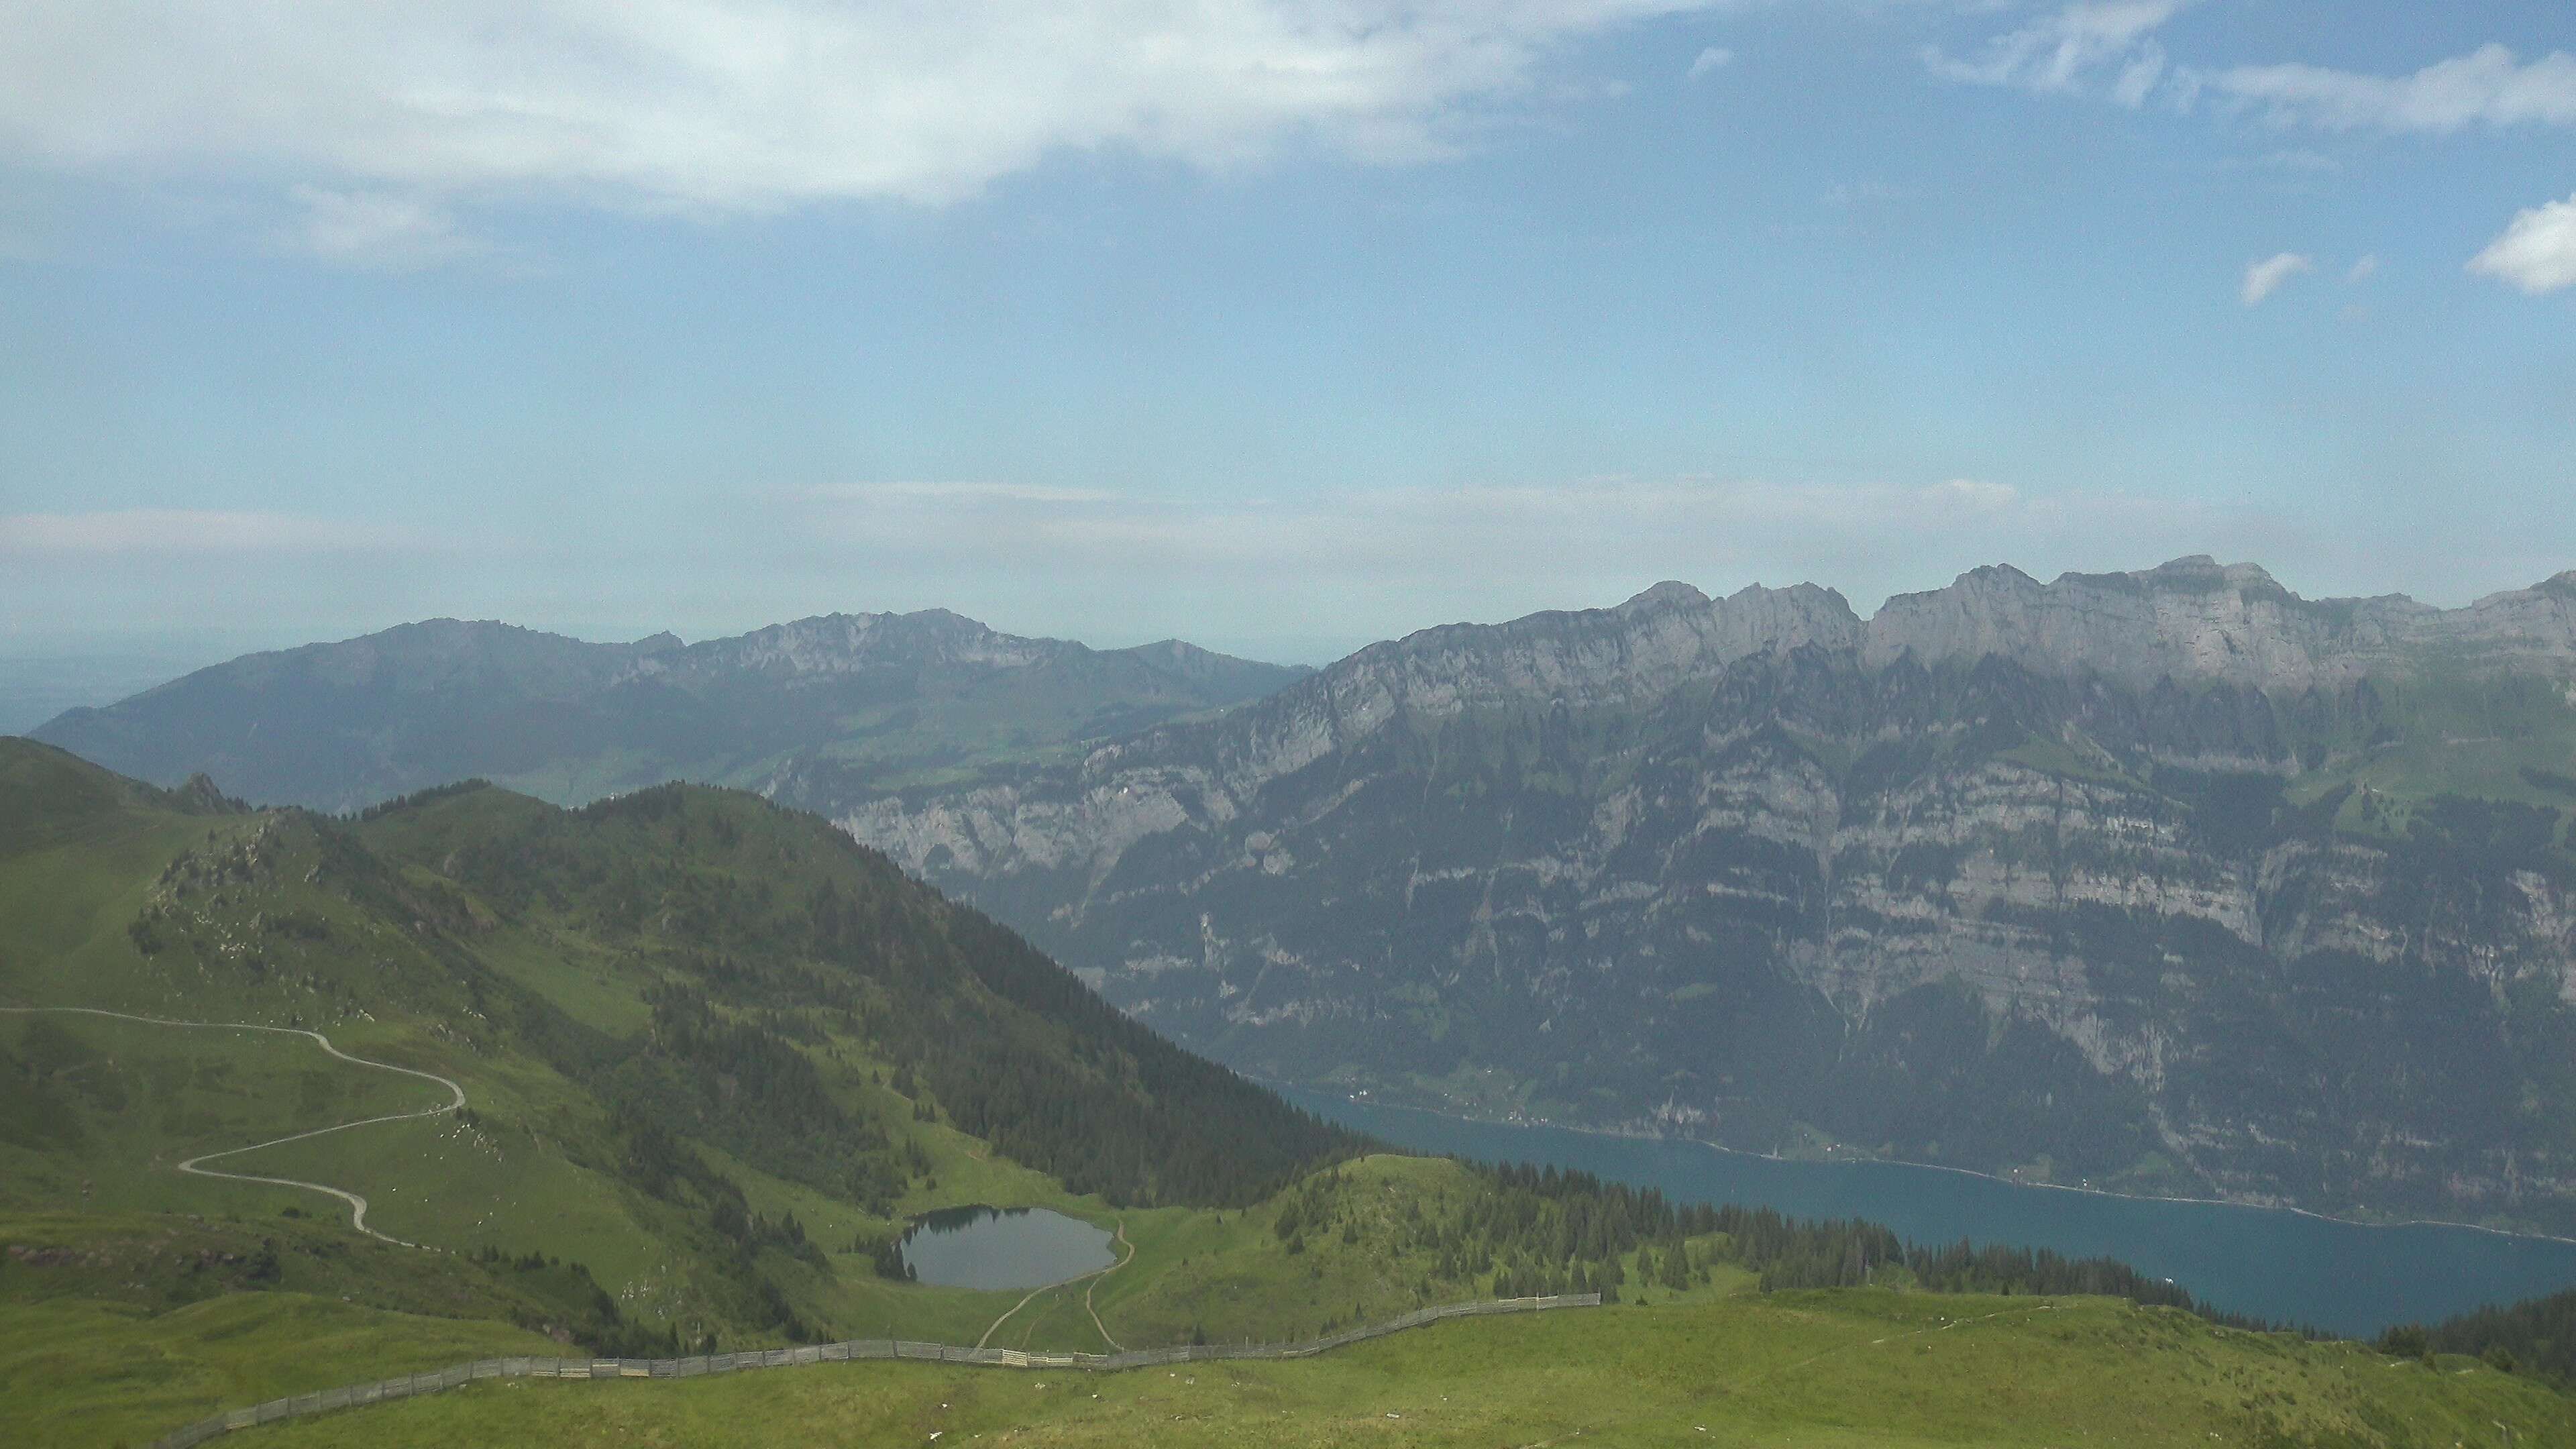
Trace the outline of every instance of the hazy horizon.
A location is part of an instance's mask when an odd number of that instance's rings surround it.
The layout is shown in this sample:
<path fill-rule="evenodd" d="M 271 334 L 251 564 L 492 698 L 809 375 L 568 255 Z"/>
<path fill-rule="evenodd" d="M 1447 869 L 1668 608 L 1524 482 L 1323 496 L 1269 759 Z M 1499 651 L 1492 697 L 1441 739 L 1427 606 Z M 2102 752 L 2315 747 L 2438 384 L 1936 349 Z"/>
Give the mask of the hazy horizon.
<path fill-rule="evenodd" d="M 317 8 L 303 27 L 253 30 L 183 10 L 103 39 L 95 6 L 35 5 L 0 50 L 0 425 L 0 655 L 237 652 L 451 614 L 607 638 L 669 628 L 693 639 L 833 610 L 953 609 L 1005 629 L 1117 644 L 1170 636 L 1301 663 L 1427 624 L 1612 602 L 1667 577 L 1722 594 L 1749 583 L 1826 582 L 1861 606 L 1999 561 L 2038 575 L 2137 568 L 2193 552 L 2260 562 L 2307 596 L 2396 592 L 2453 605 L 2576 565 L 2576 172 L 2576 41 L 2563 6 L 2154 0 L 2090 3 L 1618 0 L 945 12 L 693 0 L 645 11 L 531 5 L 494 24 L 472 5 Z"/>

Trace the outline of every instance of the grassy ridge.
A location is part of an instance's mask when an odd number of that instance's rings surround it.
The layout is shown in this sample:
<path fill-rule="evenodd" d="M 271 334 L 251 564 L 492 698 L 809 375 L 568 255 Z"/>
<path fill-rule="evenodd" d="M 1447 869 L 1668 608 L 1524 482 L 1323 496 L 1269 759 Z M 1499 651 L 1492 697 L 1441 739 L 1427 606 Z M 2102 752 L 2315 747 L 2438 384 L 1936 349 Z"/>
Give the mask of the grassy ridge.
<path fill-rule="evenodd" d="M 388 1362 L 456 1362 L 497 1355 L 562 1352 L 552 1339 L 493 1320 L 414 1317 L 352 1307 L 339 1301 L 283 1292 L 228 1296 L 154 1315 L 94 1300 L 72 1299 L 0 1315 L 0 1422 L 8 1423 L 10 1442 L 30 1446 L 138 1445 L 219 1409 L 386 1376 Z"/>
<path fill-rule="evenodd" d="M 1455 1322 L 1295 1363 L 1222 1363 L 1096 1376 L 942 1368 L 915 1364 L 834 1365 L 685 1382 L 499 1384 L 257 1431 L 276 1449 L 347 1442 L 354 1431 L 386 1449 L 468 1443 L 756 1445 L 1001 1440 L 1024 1445 L 1523 1445 L 1532 1443 L 1906 1446 L 2119 1444 L 2128 1446 L 2367 1445 L 2395 1449 L 2496 1442 L 2499 1423 L 2527 1444 L 2566 1443 L 2576 1434 L 2576 1403 L 2469 1361 L 2392 1362 L 2364 1349 L 2219 1329 L 2182 1314 L 2097 1300 L 2033 1300 L 1839 1292 Z"/>
<path fill-rule="evenodd" d="M 463 1081 L 468 1112 L 309 1138 L 226 1159 L 227 1169 L 332 1184 L 364 1195 L 381 1230 L 432 1246 L 584 1263 L 642 1333 L 732 1345 L 879 1331 L 890 1321 L 979 1331 L 1010 1304 L 883 1279 L 877 1259 L 911 1214 L 973 1202 L 1065 1207 L 1108 1225 L 1123 1211 L 1256 1201 L 1307 1163 L 1348 1151 L 1349 1138 L 1128 1022 L 1015 937 L 937 897 L 823 823 L 736 793 L 674 786 L 571 812 L 484 786 L 439 790 L 348 823 L 292 812 L 250 813 L 120 780 L 40 745 L 0 740 L 0 783 L 14 808 L 0 863 L 0 1004 L 90 1006 L 174 1019 L 319 1027 L 346 1051 Z M 177 1177 L 166 1169 L 185 1155 L 416 1106 L 426 1086 L 321 1057 L 308 1042 L 50 1016 L 0 1019 L 0 1208 L 83 1207 L 226 1214 L 252 1222 L 327 1206 L 299 1189 Z"/>

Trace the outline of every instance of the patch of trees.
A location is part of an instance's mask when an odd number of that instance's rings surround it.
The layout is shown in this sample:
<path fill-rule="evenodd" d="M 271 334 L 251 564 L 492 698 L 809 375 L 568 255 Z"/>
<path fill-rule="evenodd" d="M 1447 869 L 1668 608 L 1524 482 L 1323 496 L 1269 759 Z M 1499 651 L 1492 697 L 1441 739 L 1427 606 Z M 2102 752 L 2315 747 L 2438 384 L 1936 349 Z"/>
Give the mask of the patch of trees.
<path fill-rule="evenodd" d="M 489 780 L 475 777 L 426 788 L 360 809 L 355 818 L 361 822 L 369 822 L 391 815 L 409 811 L 446 799 L 493 788 Z"/>
<path fill-rule="evenodd" d="M 872 1019 L 892 1056 L 909 1064 L 955 1125 L 1081 1192 L 1097 1192 L 1114 1205 L 1247 1206 L 1314 1168 L 1364 1150 L 1364 1140 L 1290 1105 L 1267 1090 L 1171 1044 L 1119 1012 L 1013 932 L 916 887 L 933 902 L 926 937 L 944 949 L 951 989 Z"/>
<path fill-rule="evenodd" d="M 765 1251 L 779 1251 L 818 1271 L 828 1271 L 828 1260 L 791 1211 L 774 1220 L 752 1209 L 738 1183 L 708 1165 L 696 1150 L 653 1119 L 628 1112 L 615 1124 L 621 1149 L 619 1175 L 651 1196 L 697 1213 L 714 1250 L 707 1256 L 743 1297 L 732 1307 L 746 1322 L 780 1331 L 792 1340 L 814 1341 L 820 1334 L 798 1316 L 776 1281 L 761 1270 L 758 1258 Z"/>
<path fill-rule="evenodd" d="M 889 1212 L 904 1183 L 894 1146 L 882 1127 L 845 1109 L 828 1089 L 812 1057 L 771 1029 L 717 1012 L 706 995 L 692 987 L 672 985 L 650 992 L 651 1024 L 642 1046 L 603 1078 L 602 1091 L 626 1114 L 712 1141 L 755 1167 L 861 1204 L 880 1215 Z"/>
<path fill-rule="evenodd" d="M 2145 1305 L 2177 1308 L 2229 1326 L 2262 1330 L 2278 1326 L 2204 1306 L 2181 1287 L 2109 1258 L 2072 1259 L 2050 1251 L 1959 1243 L 1935 1246 L 1909 1243 L 1886 1226 L 1862 1220 L 1800 1220 L 1766 1208 L 1670 1203 L 1660 1192 L 1556 1168 L 1517 1164 L 1477 1169 L 1483 1190 L 1410 1212 L 1394 1246 L 1433 1254 L 1439 1279 L 1487 1286 L 1497 1296 L 1598 1292 L 1614 1302 L 1623 1288 L 1679 1291 L 1709 1280 L 1720 1263 L 1752 1271 L 1764 1292 L 1864 1286 L 1897 1269 L 1896 1280 L 1922 1290 L 1959 1293 L 2110 1296 Z M 1291 1252 L 1350 1222 L 1355 1211 L 1334 1174 L 1317 1174 L 1286 1194 L 1272 1230 Z"/>
<path fill-rule="evenodd" d="M 514 1323 L 533 1332 L 552 1333 L 559 1330 L 590 1354 L 603 1357 L 641 1358 L 678 1356 L 682 1344 L 675 1324 L 653 1327 L 627 1317 L 583 1265 L 532 1252 L 514 1255 L 488 1245 L 466 1256 L 536 1301 L 512 1314 Z"/>
<path fill-rule="evenodd" d="M 2576 778 L 2560 772 L 2541 768 L 2523 767 L 2518 771 L 2526 783 L 2536 788 L 2576 798 Z"/>
<path fill-rule="evenodd" d="M 507 919 L 543 912 L 674 982 L 654 997 L 651 1031 L 600 1063 L 593 1043 L 560 1042 L 589 1069 L 582 1074 L 618 1106 L 727 1147 L 754 1165 L 884 1213 L 920 1165 L 859 1112 L 837 1106 L 820 1068 L 847 1036 L 896 1069 L 917 1121 L 944 1121 L 1072 1187 L 1123 1205 L 1249 1206 L 1312 1168 L 1359 1151 L 1363 1142 L 1136 1025 L 1019 937 L 913 880 L 824 820 L 738 793 L 675 785 L 640 791 L 574 810 L 479 811 L 406 823 L 383 844 L 458 882 Z M 416 897 L 429 883 L 403 880 L 395 890 Z M 406 917 L 441 918 L 408 900 Z"/>
<path fill-rule="evenodd" d="M 2507 1305 L 2486 1307 L 2433 1325 L 2411 1324 L 2395 1326 L 2383 1333 L 2377 1343 L 2381 1351 L 2404 1357 L 2419 1357 L 2433 1352 L 2475 1355 L 2501 1371 L 2526 1371 L 2562 1385 L 2576 1386 L 2576 1289 Z"/>
<path fill-rule="evenodd" d="M 863 1232 L 854 1236 L 850 1251 L 868 1258 L 877 1277 L 900 1281 L 915 1281 L 918 1275 L 902 1255 L 900 1236 L 888 1235 L 872 1236 Z"/>

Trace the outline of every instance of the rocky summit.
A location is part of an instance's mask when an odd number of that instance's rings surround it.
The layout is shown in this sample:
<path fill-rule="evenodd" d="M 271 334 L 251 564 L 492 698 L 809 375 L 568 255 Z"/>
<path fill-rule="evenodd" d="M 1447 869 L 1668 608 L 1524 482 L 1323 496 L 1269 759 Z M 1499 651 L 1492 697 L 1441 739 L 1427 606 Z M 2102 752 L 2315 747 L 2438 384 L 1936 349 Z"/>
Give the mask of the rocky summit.
<path fill-rule="evenodd" d="M 854 835 L 1022 929 L 1143 1020 L 1246 1071 L 1461 1111 L 1700 1137 L 1755 1151 L 1894 1157 L 2118 1190 L 2285 1202 L 2337 1213 L 2576 1227 L 2576 646 L 2576 572 L 2448 611 L 2398 597 L 2306 601 L 2254 567 L 2191 557 L 2143 572 L 2036 579 L 1991 567 L 1860 617 L 1829 588 L 1749 589 L 1719 600 L 1667 583 L 1615 607 L 1433 629 L 1373 647 L 1222 718 L 1155 727 L 1066 762 L 957 784 L 818 800 Z"/>

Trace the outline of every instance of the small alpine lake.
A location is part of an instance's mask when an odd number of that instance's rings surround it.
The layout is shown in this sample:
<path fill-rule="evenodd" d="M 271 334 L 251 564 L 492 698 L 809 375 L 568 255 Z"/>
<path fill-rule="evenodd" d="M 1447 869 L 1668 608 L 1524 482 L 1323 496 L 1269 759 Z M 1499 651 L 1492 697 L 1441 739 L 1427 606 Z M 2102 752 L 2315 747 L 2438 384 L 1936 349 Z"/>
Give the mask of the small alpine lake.
<path fill-rule="evenodd" d="M 1283 1095 L 1312 1112 L 1404 1148 L 1491 1162 L 1531 1162 L 1657 1189 L 1675 1201 L 1742 1204 L 1809 1219 L 1860 1218 L 1881 1222 L 1915 1243 L 1977 1242 L 2050 1249 L 2072 1257 L 2110 1256 L 2179 1284 L 2213 1307 L 2363 1337 L 2399 1321 L 2433 1321 L 2472 1309 L 2576 1287 L 2576 1242 L 2433 1224 L 2374 1226 L 2255 1206 L 2137 1198 L 2023 1185 L 1959 1171 L 1895 1163 L 1791 1161 L 1731 1152 L 1689 1141 L 1624 1137 L 1556 1127 L 1475 1121 L 1361 1101 L 1324 1089 L 1282 1088 Z"/>
<path fill-rule="evenodd" d="M 922 1283 L 982 1290 L 1034 1289 L 1110 1267 L 1116 1260 L 1110 1231 L 1048 1209 L 974 1206 L 935 1211 L 916 1220 L 900 1241 L 901 1258 Z"/>

